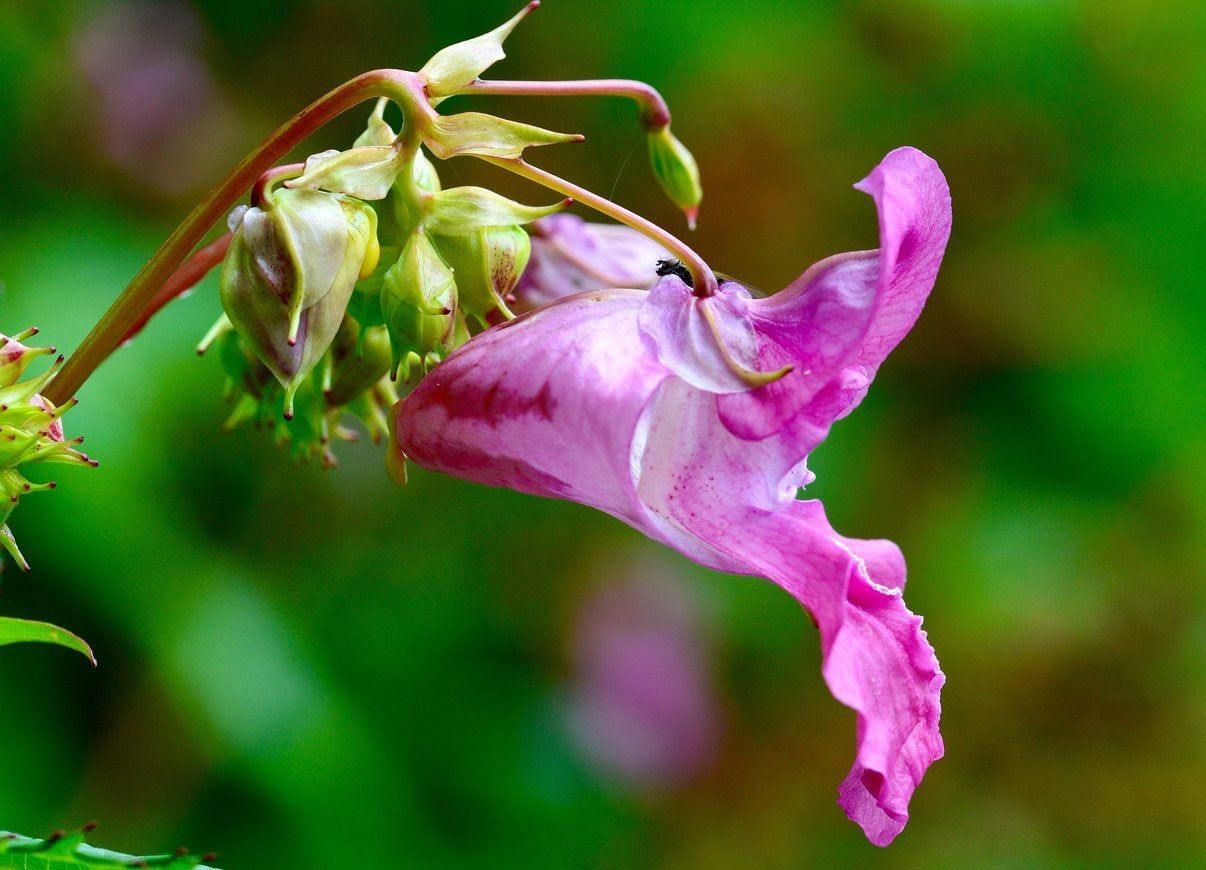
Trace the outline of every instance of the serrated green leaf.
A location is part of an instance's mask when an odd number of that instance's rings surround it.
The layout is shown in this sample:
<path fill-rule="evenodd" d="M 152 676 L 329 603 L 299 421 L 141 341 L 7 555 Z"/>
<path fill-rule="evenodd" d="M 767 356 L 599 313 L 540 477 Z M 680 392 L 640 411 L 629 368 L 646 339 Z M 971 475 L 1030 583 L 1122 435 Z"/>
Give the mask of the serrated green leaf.
<path fill-rule="evenodd" d="M 503 158 L 519 158 L 526 148 L 540 146 L 582 141 L 583 137 L 578 134 L 565 134 L 476 112 L 467 112 L 439 117 L 433 120 L 424 139 L 425 143 L 436 156 L 442 159 L 463 155 L 489 156 Z"/>
<path fill-rule="evenodd" d="M 36 642 L 53 644 L 77 651 L 89 659 L 95 665 L 95 656 L 87 643 L 76 635 L 66 630 L 45 622 L 0 617 L 0 646 L 24 642 Z"/>
<path fill-rule="evenodd" d="M 94 847 L 85 843 L 85 832 L 79 832 L 42 839 L 29 838 L 0 831 L 0 869 L 10 870 L 70 870 L 75 867 L 90 870 L 115 870 L 119 868 L 159 868 L 163 870 L 216 870 L 201 863 L 202 858 L 184 853 L 141 856 L 128 855 Z"/>

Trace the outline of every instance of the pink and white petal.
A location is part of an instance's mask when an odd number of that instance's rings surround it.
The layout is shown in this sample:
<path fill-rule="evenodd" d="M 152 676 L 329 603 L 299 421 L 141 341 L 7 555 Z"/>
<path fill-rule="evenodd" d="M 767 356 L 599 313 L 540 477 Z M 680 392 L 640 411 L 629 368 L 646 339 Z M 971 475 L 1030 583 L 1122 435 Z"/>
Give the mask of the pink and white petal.
<path fill-rule="evenodd" d="M 747 392 L 751 389 L 750 380 L 757 375 L 759 365 L 757 339 L 747 308 L 750 295 L 748 290 L 735 282 L 726 282 L 711 296 L 700 299 L 680 277 L 671 275 L 662 279 L 650 292 L 639 316 L 639 326 L 662 364 L 693 387 L 715 394 Z"/>
<path fill-rule="evenodd" d="M 448 357 L 396 407 L 395 436 L 409 459 L 424 467 L 474 481 L 544 496 L 569 499 L 601 509 L 640 527 L 645 512 L 636 502 L 630 453 L 639 424 L 655 388 L 668 375 L 641 341 L 636 321 L 645 294 L 630 291 L 609 291 L 573 296 L 480 334 Z"/>
<path fill-rule="evenodd" d="M 761 369 L 767 370 L 793 363 L 797 369 L 782 379 L 746 394 L 724 397 L 720 404 L 720 415 L 731 432 L 751 441 L 767 437 L 808 406 L 814 421 L 825 427 L 857 406 L 884 358 L 911 329 L 932 288 L 949 237 L 951 222 L 949 187 L 935 161 L 913 148 L 902 148 L 889 153 L 875 170 L 855 187 L 873 196 L 879 213 L 880 247 L 877 251 L 843 254 L 818 262 L 778 295 L 750 301 L 749 311 L 760 340 Z"/>
<path fill-rule="evenodd" d="M 903 604 L 904 561 L 890 542 L 850 540 L 834 533 L 819 502 L 782 499 L 774 508 L 739 496 L 743 493 L 770 495 L 763 463 L 773 456 L 775 438 L 752 444 L 730 435 L 715 417 L 712 398 L 671 379 L 662 385 L 649 415 L 654 421 L 673 421 L 673 427 L 652 428 L 644 444 L 639 490 L 641 502 L 659 518 L 655 536 L 707 565 L 732 572 L 762 576 L 785 588 L 808 611 L 820 630 L 825 680 L 836 698 L 857 712 L 857 759 L 840 792 L 840 803 L 873 843 L 886 846 L 907 822 L 909 799 L 930 764 L 942 755 L 939 694 L 944 678 L 918 619 Z M 702 544 L 716 555 L 710 558 L 697 555 Z M 779 447 L 780 462 L 791 449 Z"/>

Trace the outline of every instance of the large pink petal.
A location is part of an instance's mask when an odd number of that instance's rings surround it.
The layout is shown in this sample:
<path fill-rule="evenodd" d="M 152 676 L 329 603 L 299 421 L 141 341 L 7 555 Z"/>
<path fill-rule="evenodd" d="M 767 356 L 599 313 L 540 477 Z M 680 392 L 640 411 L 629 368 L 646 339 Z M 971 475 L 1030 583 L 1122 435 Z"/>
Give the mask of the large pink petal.
<path fill-rule="evenodd" d="M 935 281 L 951 228 L 950 194 L 944 177 L 934 160 L 910 147 L 889 153 L 875 170 L 855 187 L 873 196 L 879 212 L 880 247 L 877 251 L 843 254 L 818 262 L 781 293 L 749 302 L 749 313 L 760 339 L 761 370 L 769 371 L 791 364 L 796 369 L 784 378 L 749 393 L 722 397 L 720 415 L 732 433 L 753 441 L 779 431 L 785 423 L 810 405 L 811 417 L 824 428 L 860 402 L 880 363 L 912 327 Z"/>
<path fill-rule="evenodd" d="M 589 504 L 639 526 L 644 511 L 636 504 L 629 452 L 643 412 L 657 384 L 668 375 L 645 346 L 637 328 L 637 315 L 646 295 L 633 291 L 607 291 L 570 297 L 483 333 L 449 356 L 396 409 L 396 439 L 409 458 L 425 467 L 478 482 Z"/>
<path fill-rule="evenodd" d="M 944 753 L 938 728 L 943 677 L 920 622 L 903 604 L 904 564 L 896 546 L 887 541 L 860 541 L 839 536 L 828 523 L 819 501 L 798 501 L 789 496 L 792 479 L 776 481 L 764 473 L 768 460 L 780 461 L 791 449 L 775 445 L 776 437 L 752 444 L 732 436 L 715 417 L 712 398 L 674 379 L 663 384 L 649 414 L 654 422 L 645 443 L 639 486 L 640 501 L 660 519 L 656 535 L 686 553 L 696 555 L 702 542 L 716 556 L 697 559 L 722 570 L 764 576 L 786 589 L 808 610 L 821 632 L 824 677 L 836 699 L 857 711 L 857 754 L 851 773 L 840 789 L 840 803 L 873 843 L 886 846 L 907 822 L 909 799 L 930 764 Z"/>

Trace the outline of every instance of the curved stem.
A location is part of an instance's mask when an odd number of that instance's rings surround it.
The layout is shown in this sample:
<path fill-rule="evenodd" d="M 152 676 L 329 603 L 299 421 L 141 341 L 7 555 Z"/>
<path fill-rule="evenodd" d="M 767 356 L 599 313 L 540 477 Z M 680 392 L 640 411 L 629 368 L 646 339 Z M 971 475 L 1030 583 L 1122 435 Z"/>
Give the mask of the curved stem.
<path fill-rule="evenodd" d="M 365 73 L 347 82 L 308 106 L 274 132 L 236 166 L 230 173 L 185 219 L 169 237 L 102 317 L 45 391 L 46 397 L 57 405 L 70 398 L 117 346 L 170 277 L 210 229 L 246 192 L 261 174 L 272 167 L 304 139 L 338 115 L 368 99 L 385 96 L 398 101 L 405 106 L 413 102 L 415 91 L 412 73 L 385 69 Z"/>
<path fill-rule="evenodd" d="M 199 249 L 189 257 L 181 267 L 175 271 L 155 294 L 122 336 L 119 344 L 123 345 L 135 338 L 152 318 L 169 303 L 186 293 L 198 284 L 209 272 L 220 264 L 224 258 L 233 238 L 233 233 L 228 231 L 207 245 Z"/>
<path fill-rule="evenodd" d="M 715 294 L 718 288 L 717 278 L 698 254 L 679 239 L 650 221 L 607 199 L 517 158 L 501 158 L 477 155 L 481 159 L 535 182 L 596 210 L 640 232 L 659 244 L 683 263 L 691 273 L 695 295 L 705 297 Z"/>
<path fill-rule="evenodd" d="M 467 86 L 460 92 L 493 95 L 544 96 L 615 96 L 628 98 L 637 102 L 641 110 L 641 121 L 648 130 L 656 131 L 670 124 L 671 114 L 665 100 L 657 90 L 644 82 L 622 79 L 603 79 L 598 80 L 548 81 L 494 81 L 476 80 Z"/>
<path fill-rule="evenodd" d="M 292 163 L 271 168 L 262 173 L 252 187 L 250 195 L 250 202 L 252 206 L 259 206 L 269 199 L 271 195 L 271 189 L 277 184 L 283 181 L 301 176 L 305 169 L 305 163 Z"/>

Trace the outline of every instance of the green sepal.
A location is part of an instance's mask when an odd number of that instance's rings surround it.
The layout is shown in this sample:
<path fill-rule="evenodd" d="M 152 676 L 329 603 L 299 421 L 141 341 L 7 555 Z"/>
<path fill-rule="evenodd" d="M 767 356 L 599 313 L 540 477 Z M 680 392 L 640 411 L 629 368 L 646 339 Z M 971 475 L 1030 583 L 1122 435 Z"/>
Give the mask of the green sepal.
<path fill-rule="evenodd" d="M 583 141 L 584 137 L 579 134 L 565 134 L 476 112 L 466 112 L 452 115 L 437 116 L 429 122 L 424 133 L 424 142 L 437 157 L 446 160 L 456 156 L 469 155 L 514 159 L 522 156 L 525 148 Z"/>
<path fill-rule="evenodd" d="M 569 199 L 547 206 L 528 206 L 513 201 L 485 188 L 470 186 L 463 186 L 445 190 L 432 196 L 427 205 L 425 225 L 431 232 L 447 236 L 469 234 L 485 228 L 527 224 L 566 209 L 572 203 Z"/>
<path fill-rule="evenodd" d="M 461 90 L 492 65 L 506 56 L 503 46 L 505 40 L 526 15 L 535 9 L 540 3 L 534 2 L 527 5 L 518 13 L 506 22 L 488 33 L 447 47 L 436 53 L 419 71 L 419 75 L 425 79 L 428 93 L 434 103 Z"/>
<path fill-rule="evenodd" d="M 350 196 L 367 201 L 381 200 L 387 196 L 398 175 L 405 167 L 402 151 L 392 145 L 367 145 L 345 151 L 329 150 L 310 156 L 306 161 L 304 174 L 284 182 L 287 189 L 317 189 Z"/>

